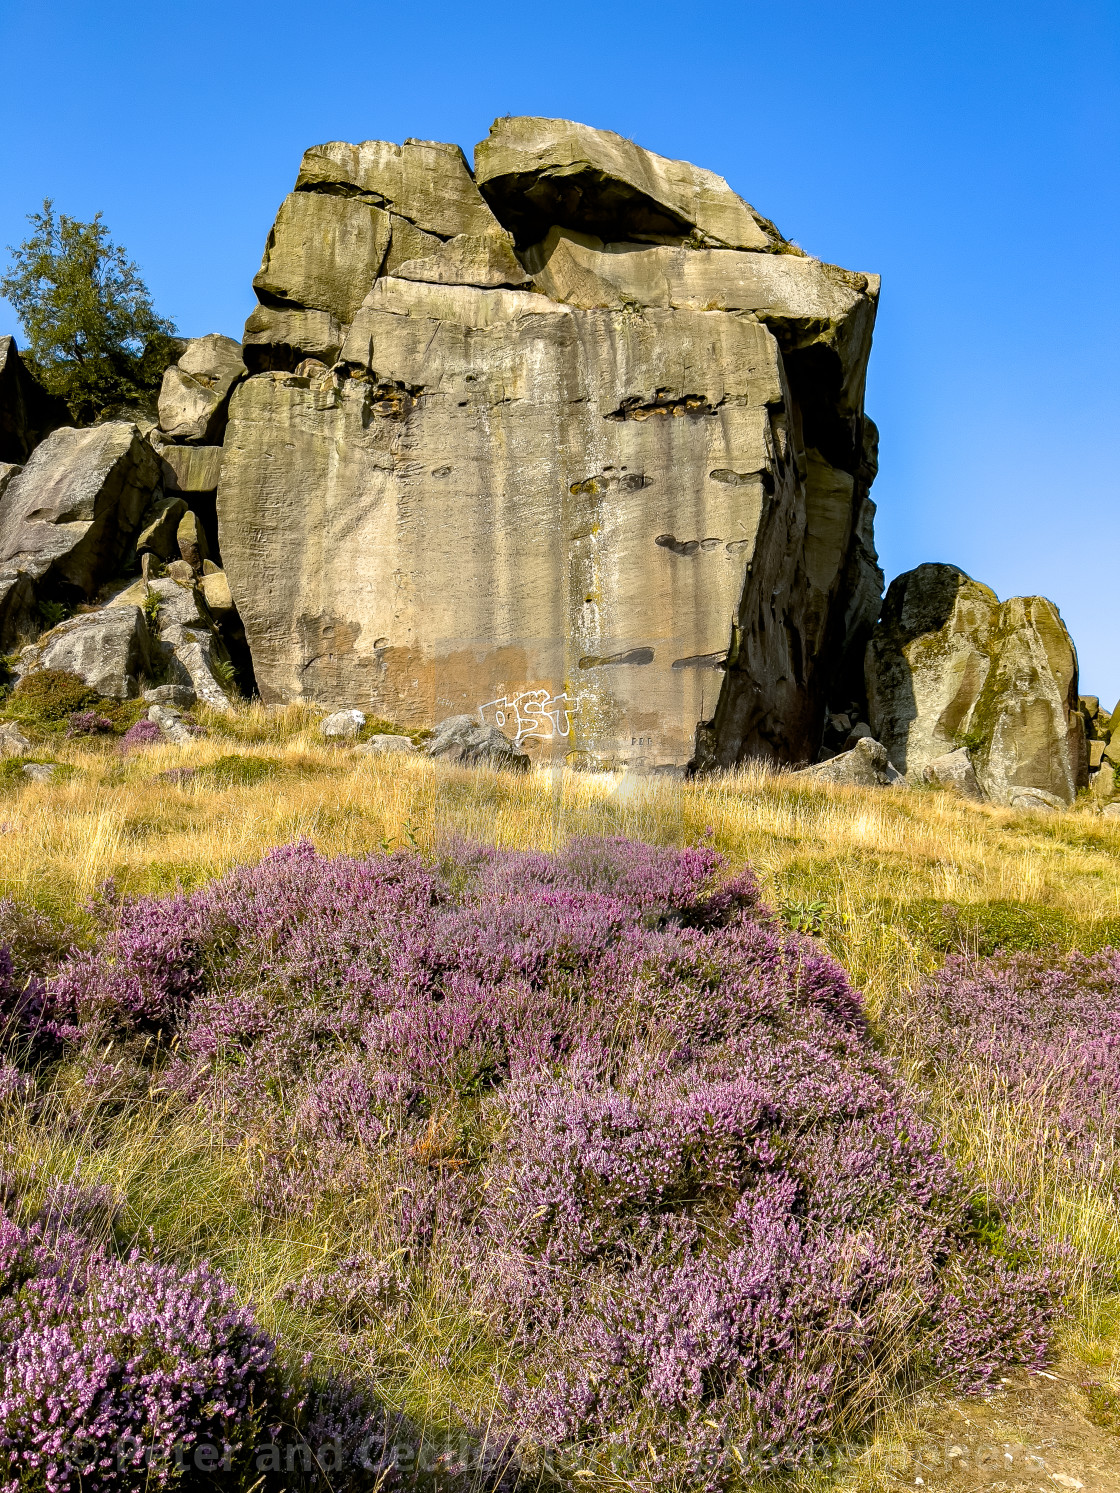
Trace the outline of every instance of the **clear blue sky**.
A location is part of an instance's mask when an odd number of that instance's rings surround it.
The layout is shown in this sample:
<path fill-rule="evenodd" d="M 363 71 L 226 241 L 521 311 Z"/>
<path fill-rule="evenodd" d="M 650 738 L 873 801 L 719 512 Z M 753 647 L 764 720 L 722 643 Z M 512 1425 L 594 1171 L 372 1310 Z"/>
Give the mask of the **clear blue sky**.
<path fill-rule="evenodd" d="M 0 246 L 24 237 L 25 215 L 51 194 L 60 210 L 87 219 L 98 209 L 143 270 L 157 305 L 185 334 L 240 333 L 267 230 L 306 145 L 326 140 L 440 138 L 471 148 L 500 113 L 559 115 L 616 130 L 657 151 L 712 168 L 814 255 L 884 277 L 867 404 L 882 432 L 877 539 L 887 579 L 925 560 L 952 560 L 1005 595 L 1042 593 L 1057 601 L 1079 647 L 1083 691 L 1120 698 L 1120 247 L 1120 2 L 869 0 L 737 0 L 513 6 L 233 0 L 8 2 L 0 6 L 0 54 L 4 59 L 4 125 L 0 140 Z M 12 310 L 0 301 L 0 333 L 18 330 Z"/>

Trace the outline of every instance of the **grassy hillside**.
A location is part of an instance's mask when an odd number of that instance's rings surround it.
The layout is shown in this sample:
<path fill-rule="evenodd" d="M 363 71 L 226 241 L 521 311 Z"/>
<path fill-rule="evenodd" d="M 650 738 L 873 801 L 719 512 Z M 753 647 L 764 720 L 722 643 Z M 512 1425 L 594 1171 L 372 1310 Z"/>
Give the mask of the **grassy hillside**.
<path fill-rule="evenodd" d="M 1051 1026 L 1023 1032 L 1015 1063 L 1050 1062 L 1054 1072 L 1023 1078 L 998 1046 L 999 1011 L 1022 1012 L 1067 951 L 1120 947 L 1120 825 L 1080 812 L 1047 817 L 968 805 L 945 792 L 836 789 L 756 772 L 696 783 L 559 773 L 521 777 L 447 769 L 420 759 L 364 758 L 321 742 L 308 715 L 245 710 L 229 721 L 211 717 L 204 740 L 122 754 L 116 742 L 53 740 L 35 759 L 60 763 L 54 783 L 30 783 L 11 762 L 0 784 L 0 894 L 90 944 L 98 937 L 98 899 L 198 889 L 278 846 L 306 839 L 327 856 L 412 847 L 427 854 L 459 835 L 511 850 L 557 851 L 575 836 L 622 835 L 654 846 L 714 847 L 734 872 L 750 866 L 785 928 L 819 938 L 865 995 L 875 1044 L 898 1066 L 978 1200 L 991 1199 L 991 1236 L 1000 1250 L 1005 1222 L 1059 1251 L 1070 1297 L 1057 1349 L 1089 1367 L 1110 1415 L 1113 1301 L 1120 1278 L 1120 1223 L 1116 1216 L 1110 1115 L 1085 1117 L 1065 1090 L 1067 1053 Z M 127 1237 L 152 1240 L 167 1259 L 210 1258 L 292 1353 L 310 1352 L 318 1369 L 354 1369 L 353 1302 L 291 1289 L 358 1255 L 390 1251 L 377 1210 L 334 1201 L 272 1215 L 257 1205 L 266 1140 L 245 1133 L 234 1148 L 212 1107 L 192 1107 L 147 1082 L 127 1045 L 101 1054 L 105 1070 L 93 1085 L 87 1063 L 63 1062 L 35 1102 L 6 1101 L 0 1114 L 4 1165 L 32 1193 L 60 1175 L 111 1188 Z M 391 1404 L 436 1430 L 465 1405 L 483 1425 L 505 1350 L 480 1318 L 455 1313 L 437 1292 L 402 1317 L 387 1309 L 362 1320 L 361 1361 Z M 1006 956 L 1021 958 L 989 1004 L 994 1034 L 964 1041 L 974 994 L 959 978 L 943 1000 L 922 983 L 955 956 Z M 851 1429 L 878 1394 L 879 1450 L 909 1431 L 913 1407 L 871 1388 L 851 1413 Z M 432 1111 L 425 1147 L 454 1166 L 465 1118 Z M 880 1486 L 874 1449 L 843 1468 L 840 1481 Z M 625 1486 L 628 1478 L 595 1466 L 584 1486 Z M 1067 1142 L 1079 1124 L 1093 1149 L 1090 1165 Z M 1094 1017 L 1107 1045 L 1109 1012 Z M 1046 1010 L 1062 1010 L 1060 989 Z"/>

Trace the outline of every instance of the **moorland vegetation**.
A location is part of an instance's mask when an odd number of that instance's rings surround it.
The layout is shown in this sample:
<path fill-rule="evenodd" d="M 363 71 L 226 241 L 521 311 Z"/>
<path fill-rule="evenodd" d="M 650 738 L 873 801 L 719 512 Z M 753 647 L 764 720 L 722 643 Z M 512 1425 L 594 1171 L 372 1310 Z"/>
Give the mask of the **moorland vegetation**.
<path fill-rule="evenodd" d="M 1089 813 L 1047 817 L 969 806 L 942 790 L 879 793 L 751 772 L 691 783 L 565 772 L 505 775 L 325 746 L 312 713 L 242 708 L 183 745 L 128 743 L 125 718 L 94 732 L 21 717 L 54 781 L 5 774 L 0 820 L 5 1049 L 0 1104 L 4 1205 L 0 1443 L 17 1487 L 165 1484 L 388 1486 L 426 1480 L 644 1488 L 876 1482 L 876 1454 L 904 1434 L 916 1396 L 989 1390 L 1010 1368 L 1073 1354 L 1108 1405 L 1120 1243 L 1114 1212 L 1120 987 L 1120 829 Z M 844 1446 L 843 1473 L 813 1470 L 820 1447 Z"/>

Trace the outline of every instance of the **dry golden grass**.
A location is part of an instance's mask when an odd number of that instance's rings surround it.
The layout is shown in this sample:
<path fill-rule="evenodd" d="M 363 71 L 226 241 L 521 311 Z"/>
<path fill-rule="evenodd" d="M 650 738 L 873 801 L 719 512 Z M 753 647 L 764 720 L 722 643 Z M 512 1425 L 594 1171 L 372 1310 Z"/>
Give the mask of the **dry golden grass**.
<path fill-rule="evenodd" d="M 1120 824 L 1083 811 L 1050 817 L 972 806 L 945 792 L 841 789 L 754 770 L 700 782 L 545 770 L 524 776 L 458 770 L 400 755 L 372 759 L 322 743 L 307 712 L 267 713 L 256 707 L 217 727 L 222 732 L 184 746 L 147 747 L 123 759 L 115 746 L 58 742 L 52 755 L 74 770 L 65 781 L 39 785 L 13 775 L 0 792 L 0 893 L 72 910 L 111 877 L 130 893 L 200 884 L 281 844 L 306 837 L 325 853 L 362 853 L 387 842 L 431 845 L 446 834 L 462 834 L 509 847 L 554 848 L 574 834 L 623 834 L 658 843 L 690 843 L 708 832 L 734 866 L 752 865 L 772 902 L 809 907 L 823 937 L 867 994 L 872 1011 L 882 1012 L 943 954 L 923 922 L 943 902 L 981 909 L 1004 902 L 1041 913 L 1082 938 L 1102 937 L 1120 917 Z M 163 775 L 193 769 L 195 777 L 178 783 Z M 239 769 L 260 774 L 256 782 L 236 782 Z"/>

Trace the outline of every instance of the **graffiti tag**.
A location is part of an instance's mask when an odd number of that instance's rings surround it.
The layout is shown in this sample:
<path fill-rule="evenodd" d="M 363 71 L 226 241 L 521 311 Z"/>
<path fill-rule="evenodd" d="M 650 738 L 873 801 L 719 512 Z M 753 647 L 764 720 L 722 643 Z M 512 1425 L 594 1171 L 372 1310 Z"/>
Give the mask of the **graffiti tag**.
<path fill-rule="evenodd" d="M 503 696 L 479 707 L 480 719 L 484 725 L 494 725 L 505 732 L 514 734 L 518 745 L 525 736 L 533 735 L 545 739 L 570 736 L 572 719 L 578 708 L 578 702 L 571 702 L 565 694 L 551 695 L 544 689 L 523 692 L 512 697 Z"/>

